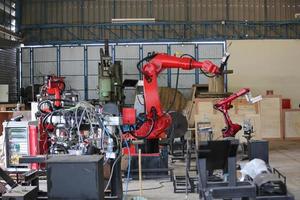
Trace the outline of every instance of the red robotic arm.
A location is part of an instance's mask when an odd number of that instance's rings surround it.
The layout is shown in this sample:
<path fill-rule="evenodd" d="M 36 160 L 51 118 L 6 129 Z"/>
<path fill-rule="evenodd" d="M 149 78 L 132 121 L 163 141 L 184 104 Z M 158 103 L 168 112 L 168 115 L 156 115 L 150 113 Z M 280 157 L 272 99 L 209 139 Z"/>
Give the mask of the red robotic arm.
<path fill-rule="evenodd" d="M 228 97 L 221 100 L 214 105 L 214 108 L 218 110 L 223 114 L 225 119 L 226 125 L 225 129 L 222 130 L 223 137 L 234 137 L 237 132 L 241 130 L 242 126 L 238 124 L 234 124 L 231 120 L 229 115 L 228 112 L 229 109 L 232 108 L 232 104 L 231 106 L 232 101 L 236 99 L 241 96 L 248 94 L 251 91 L 247 88 L 244 88 L 239 91 L 240 92 L 235 93 Z"/>
<path fill-rule="evenodd" d="M 58 108 L 62 107 L 61 106 L 61 95 L 65 88 L 64 77 L 51 76 L 47 76 L 45 83 L 43 87 L 44 88 L 43 95 L 47 96 L 52 95 L 54 95 L 54 106 Z"/>
<path fill-rule="evenodd" d="M 146 120 L 141 126 L 136 128 L 134 131 L 130 132 L 134 137 L 141 139 L 147 138 L 148 139 L 156 139 L 165 137 L 165 130 L 168 128 L 172 121 L 170 115 L 163 112 L 160 101 L 158 91 L 158 85 L 157 78 L 160 72 L 166 69 L 175 68 L 179 68 L 185 70 L 200 69 L 208 73 L 216 75 L 221 74 L 222 70 L 217 66 L 210 61 L 207 60 L 202 62 L 199 62 L 189 57 L 178 57 L 160 53 L 156 54 L 143 66 L 141 71 L 143 75 L 144 87 L 144 94 L 146 110 Z M 125 113 L 129 113 L 127 109 L 127 112 L 123 112 L 123 123 L 125 124 L 130 121 L 135 121 L 128 118 L 133 118 L 133 115 L 129 116 Z"/>

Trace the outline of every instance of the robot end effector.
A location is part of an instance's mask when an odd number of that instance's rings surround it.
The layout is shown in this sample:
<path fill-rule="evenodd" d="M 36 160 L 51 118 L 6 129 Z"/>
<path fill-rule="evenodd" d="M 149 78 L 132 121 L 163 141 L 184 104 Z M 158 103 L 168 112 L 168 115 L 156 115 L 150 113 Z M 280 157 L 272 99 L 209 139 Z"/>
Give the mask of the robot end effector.
<path fill-rule="evenodd" d="M 249 103 L 253 104 L 258 102 L 262 100 L 262 96 L 261 95 L 254 97 L 252 95 L 250 91 L 246 94 L 245 95 L 246 99 Z"/>

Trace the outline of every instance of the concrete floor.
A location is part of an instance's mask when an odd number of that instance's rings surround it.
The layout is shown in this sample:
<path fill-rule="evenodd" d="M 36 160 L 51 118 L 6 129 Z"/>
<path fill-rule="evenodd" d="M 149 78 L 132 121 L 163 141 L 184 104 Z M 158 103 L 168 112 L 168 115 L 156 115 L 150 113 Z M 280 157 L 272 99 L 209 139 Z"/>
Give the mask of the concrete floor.
<path fill-rule="evenodd" d="M 291 193 L 295 195 L 295 200 L 300 200 L 300 140 L 298 141 L 274 141 L 270 142 L 270 162 L 271 166 L 276 168 L 280 170 L 287 178 L 288 189 Z M 159 199 L 164 200 L 180 200 L 187 199 L 194 200 L 198 199 L 198 194 L 195 193 L 186 195 L 173 192 L 173 183 L 168 179 L 162 179 L 158 180 L 143 180 L 143 196 L 148 200 L 155 200 Z M 138 181 L 130 181 L 128 186 L 127 200 L 129 200 L 136 196 L 139 196 L 139 185 Z M 184 175 L 184 162 L 177 161 L 172 164 L 174 169 L 181 175 Z M 46 185 L 44 181 L 42 181 L 41 188 L 46 190 Z M 125 183 L 124 188 L 125 190 Z"/>
<path fill-rule="evenodd" d="M 272 166 L 280 170 L 287 178 L 287 185 L 290 192 L 295 195 L 295 200 L 300 200 L 300 141 L 275 141 L 270 143 L 270 162 Z"/>
<path fill-rule="evenodd" d="M 270 144 L 270 162 L 271 166 L 276 168 L 286 176 L 287 180 L 288 188 L 291 193 L 295 195 L 295 200 L 300 200 L 300 141 L 271 141 Z M 175 194 L 173 191 L 173 186 L 172 182 L 168 179 L 163 179 L 159 180 L 143 180 L 143 194 L 142 196 L 149 200 L 163 199 L 164 200 L 180 200 L 187 199 L 194 200 L 198 199 L 198 195 L 194 193 L 187 196 L 184 194 Z M 135 196 L 139 196 L 139 190 L 138 192 L 139 185 L 138 181 L 130 181 L 128 189 L 129 189 L 127 197 L 128 200 Z M 178 161 L 173 164 L 176 170 L 181 170 L 181 173 L 184 174 L 184 163 Z"/>

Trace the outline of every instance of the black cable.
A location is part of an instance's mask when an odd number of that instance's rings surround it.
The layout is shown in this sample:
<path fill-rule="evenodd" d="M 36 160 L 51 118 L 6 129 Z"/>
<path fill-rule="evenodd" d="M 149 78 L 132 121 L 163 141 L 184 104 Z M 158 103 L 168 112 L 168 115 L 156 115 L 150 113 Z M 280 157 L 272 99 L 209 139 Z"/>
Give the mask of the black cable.
<path fill-rule="evenodd" d="M 115 135 L 113 135 L 108 131 L 107 131 L 105 126 L 100 118 L 100 116 L 96 115 L 96 118 L 99 124 L 99 128 L 104 130 L 105 134 L 106 133 L 112 138 L 116 140 L 118 139 L 113 136 Z"/>
<path fill-rule="evenodd" d="M 177 71 L 177 75 L 175 87 L 175 95 L 174 93 L 173 99 L 171 103 L 166 112 L 167 113 L 169 113 L 174 104 L 176 99 L 178 86 L 179 78 L 179 73 L 180 69 L 178 67 Z"/>
<path fill-rule="evenodd" d="M 142 103 L 138 95 L 136 96 L 138 101 L 141 105 L 144 105 L 144 103 Z M 144 96 L 143 94 L 143 98 L 144 100 Z"/>
<path fill-rule="evenodd" d="M 199 68 L 202 73 L 203 74 L 207 77 L 209 78 L 213 78 L 217 76 L 218 75 L 211 75 L 208 73 L 204 71 L 200 68 Z"/>
<path fill-rule="evenodd" d="M 54 125 L 53 124 L 52 119 L 53 118 L 54 114 L 58 113 L 60 115 L 54 115 L 56 116 L 60 116 L 64 115 L 64 113 L 62 113 L 62 110 L 57 110 L 53 111 L 50 117 L 50 124 Z M 60 118 L 60 122 L 58 123 L 61 123 L 61 117 Z"/>
<path fill-rule="evenodd" d="M 166 112 L 166 113 L 170 113 L 169 112 L 173 106 L 175 102 L 177 93 L 178 86 L 179 76 L 179 70 L 180 70 L 178 67 L 177 71 L 177 75 L 175 89 L 175 93 L 173 97 L 173 99 L 171 103 Z M 182 58 L 187 56 L 191 58 L 190 63 L 190 68 L 192 68 L 192 62 L 193 60 L 197 61 L 192 55 L 188 54 L 183 54 L 179 57 Z M 200 68 L 201 72 L 206 76 L 210 78 L 217 76 L 215 75 L 209 75 L 209 74 L 205 72 Z"/>
<path fill-rule="evenodd" d="M 155 124 L 155 120 L 151 119 L 152 122 L 151 127 L 147 134 L 144 136 L 139 136 L 135 135 L 132 131 L 129 131 L 130 135 L 131 135 L 135 138 L 141 140 L 146 139 L 152 132 L 154 128 Z"/>
<path fill-rule="evenodd" d="M 152 110 L 153 114 L 153 117 L 154 115 L 153 119 L 147 119 L 152 121 L 151 127 L 145 136 L 139 136 L 135 135 L 132 131 L 129 131 L 130 135 L 131 135 L 136 138 L 142 140 L 142 139 L 146 139 L 152 132 L 155 126 L 155 121 L 157 120 L 157 116 L 156 111 L 155 109 Z"/>
<path fill-rule="evenodd" d="M 139 72 L 145 76 L 146 76 L 142 70 L 140 66 L 141 66 L 141 65 L 144 61 L 148 61 L 153 58 L 158 54 L 155 53 L 151 53 L 153 54 L 149 55 L 146 57 L 140 60 L 137 64 L 137 68 Z"/>
<path fill-rule="evenodd" d="M 47 104 L 49 108 L 50 111 L 52 112 L 54 110 L 53 105 L 55 101 L 57 101 L 64 102 L 62 101 L 69 102 L 73 102 L 73 101 L 65 99 L 46 99 L 42 101 L 38 104 L 38 109 L 41 113 L 45 114 L 50 113 L 46 111 L 41 108 L 43 104 Z"/>
<path fill-rule="evenodd" d="M 178 86 L 179 78 L 179 74 L 180 68 L 178 68 L 177 71 L 176 81 L 175 88 L 175 93 L 173 97 L 173 99 L 170 105 L 165 113 L 169 113 L 175 102 L 177 94 Z M 189 54 L 184 54 L 180 56 L 181 58 L 188 55 Z"/>
<path fill-rule="evenodd" d="M 53 115 L 53 112 L 48 113 L 44 118 L 43 117 L 42 125 L 45 131 L 47 132 L 48 136 L 51 134 L 55 133 L 54 132 L 50 132 L 48 128 L 47 127 L 46 122 L 49 117 Z"/>
<path fill-rule="evenodd" d="M 189 57 L 196 61 L 197 61 L 195 57 L 189 54 L 183 54 L 179 57 L 181 58 L 185 57 Z"/>
<path fill-rule="evenodd" d="M 167 183 L 172 181 L 160 181 L 159 184 L 159 186 L 155 187 L 147 188 L 143 188 L 143 190 L 151 190 L 160 189 L 164 187 L 164 185 L 162 184 Z M 128 190 L 128 192 L 135 192 L 141 190 L 139 189 L 131 189 L 133 190 Z"/>
<path fill-rule="evenodd" d="M 118 161 L 122 156 L 122 154 L 119 154 L 117 158 L 115 160 L 113 164 L 111 169 L 111 173 L 109 179 L 105 188 L 104 191 L 107 191 L 108 188 L 111 183 L 112 177 L 114 172 L 115 166 Z"/>
<path fill-rule="evenodd" d="M 42 123 L 42 125 L 45 131 L 46 131 L 48 135 L 53 134 L 55 132 L 55 128 L 51 133 L 47 127 L 46 123 L 48 118 L 50 117 L 48 125 L 53 125 L 54 127 L 52 120 L 53 117 L 55 113 L 59 113 L 60 115 L 64 115 L 64 113 L 62 113 L 62 110 L 54 110 L 54 111 L 47 113 L 44 117 Z"/>
<path fill-rule="evenodd" d="M 49 109 L 52 113 L 53 109 L 53 108 L 51 100 L 45 100 L 41 101 L 38 105 L 38 109 L 41 113 L 46 114 L 50 112 L 45 111 L 41 108 L 43 104 L 47 104 L 49 108 Z"/>
<path fill-rule="evenodd" d="M 58 153 L 60 152 L 64 152 L 62 153 L 67 154 L 68 152 L 67 148 L 61 144 L 60 144 L 54 143 L 56 144 L 51 145 L 49 149 L 50 154 L 51 153 L 51 149 L 54 153 L 56 147 L 58 149 L 56 149 Z"/>

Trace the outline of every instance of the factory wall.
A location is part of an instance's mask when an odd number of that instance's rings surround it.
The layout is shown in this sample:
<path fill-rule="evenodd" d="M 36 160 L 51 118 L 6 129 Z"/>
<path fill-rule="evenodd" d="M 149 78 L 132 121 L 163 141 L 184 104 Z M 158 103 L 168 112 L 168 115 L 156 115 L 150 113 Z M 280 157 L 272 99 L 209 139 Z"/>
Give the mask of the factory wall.
<path fill-rule="evenodd" d="M 16 4 L 14 0 L 3 0 L 5 1 L 0 1 L 0 25 L 3 29 L 0 33 L 0 37 L 3 38 L 10 40 L 13 38 L 8 34 L 5 34 L 5 32 L 10 32 L 14 33 L 16 30 Z"/>
<path fill-rule="evenodd" d="M 22 62 L 21 67 L 22 87 L 26 87 L 32 84 L 43 84 L 43 76 L 51 74 L 60 75 L 65 77 L 67 89 L 72 89 L 76 91 L 80 94 L 81 99 L 98 99 L 97 91 L 98 83 L 98 64 L 100 60 L 99 51 L 104 45 L 98 44 L 96 45 L 72 46 L 54 46 L 26 47 L 22 48 Z M 110 55 L 116 60 L 122 61 L 123 69 L 123 79 L 139 79 L 140 75 L 136 67 L 137 62 L 141 59 L 147 56 L 148 52 L 159 52 L 179 55 L 186 53 L 201 60 L 207 59 L 211 60 L 217 64 L 219 64 L 224 51 L 225 42 L 195 42 L 193 43 L 160 43 L 110 44 Z M 191 94 L 191 86 L 196 83 L 207 83 L 208 79 L 197 70 L 191 70 L 187 71 L 181 70 L 180 72 L 178 88 L 188 99 Z M 163 71 L 159 77 L 159 86 L 168 87 L 175 87 L 177 70 L 173 69 Z M 127 104 L 132 104 L 134 100 L 135 88 L 126 88 L 125 92 Z"/>
<path fill-rule="evenodd" d="M 300 56 L 300 40 L 236 40 L 227 42 L 231 45 L 228 50 L 231 54 L 229 61 L 229 68 L 234 70 L 234 74 L 228 76 L 228 87 L 230 91 L 235 91 L 242 87 L 250 87 L 255 94 L 266 94 L 266 90 L 273 90 L 275 94 L 283 95 L 284 98 L 291 98 L 293 108 L 299 108 L 300 100 L 299 84 L 300 82 L 300 66 L 299 62 Z"/>
<path fill-rule="evenodd" d="M 228 75 L 228 89 L 233 92 L 243 87 L 250 87 L 255 94 L 265 94 L 266 90 L 274 90 L 274 94 L 282 94 L 284 97 L 292 99 L 293 108 L 296 108 L 300 102 L 300 94 L 298 90 L 300 75 L 297 58 L 300 58 L 300 40 L 235 40 L 226 42 L 230 46 L 228 50 L 231 54 L 229 61 L 229 68 L 234 70 L 234 74 Z M 84 87 L 85 83 L 84 68 L 85 64 L 84 53 L 85 46 L 70 46 L 62 47 L 44 47 L 32 48 L 34 83 L 38 84 L 42 84 L 43 76 L 50 74 L 59 74 L 66 77 L 67 86 L 79 92 L 83 100 L 85 96 Z M 206 42 L 195 45 L 187 43 L 185 44 L 145 44 L 141 46 L 140 44 L 129 44 L 110 46 L 110 54 L 116 58 L 114 59 L 122 61 L 123 67 L 123 77 L 129 79 L 139 79 L 139 74 L 136 68 L 136 64 L 138 60 L 146 56 L 149 51 L 164 52 L 172 54 L 177 53 L 188 53 L 201 59 L 210 59 L 218 63 L 223 53 L 223 43 L 214 44 Z M 98 45 L 94 46 L 87 46 L 87 79 L 88 99 L 97 99 L 97 87 L 98 83 L 97 79 L 99 56 L 99 49 L 104 46 Z M 22 48 L 22 87 L 30 86 L 30 48 Z M 196 82 L 195 77 L 195 71 L 181 71 L 179 87 L 186 97 L 189 97 L 190 86 Z M 159 78 L 160 85 L 175 87 L 176 75 L 176 70 L 170 70 L 171 77 L 168 81 L 168 71 L 163 72 Z M 132 103 L 133 99 L 134 89 L 130 88 L 125 91 L 127 98 L 127 103 Z M 207 83 L 207 79 L 203 75 L 199 75 L 199 83 Z M 167 82 L 171 80 L 171 85 Z"/>
<path fill-rule="evenodd" d="M 12 102 L 16 102 L 17 100 L 17 74 L 16 53 L 16 49 L 1 49 L 0 47 L 0 84 L 10 85 L 9 86 L 9 101 Z"/>
<path fill-rule="evenodd" d="M 11 0 L 4 1 L 0 1 L 0 30 L 1 28 L 0 35 L 0 84 L 8 85 L 9 89 L 8 100 L 11 102 L 17 102 L 18 98 L 17 99 L 18 93 L 18 83 L 17 76 L 18 78 L 17 69 L 17 62 L 16 49 L 15 47 L 19 45 L 14 39 L 15 38 L 11 36 L 15 31 L 16 19 L 15 14 L 16 6 L 15 1 Z"/>

